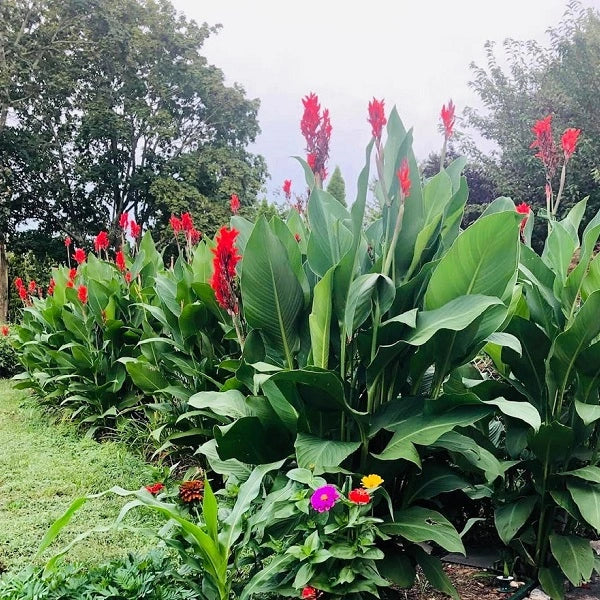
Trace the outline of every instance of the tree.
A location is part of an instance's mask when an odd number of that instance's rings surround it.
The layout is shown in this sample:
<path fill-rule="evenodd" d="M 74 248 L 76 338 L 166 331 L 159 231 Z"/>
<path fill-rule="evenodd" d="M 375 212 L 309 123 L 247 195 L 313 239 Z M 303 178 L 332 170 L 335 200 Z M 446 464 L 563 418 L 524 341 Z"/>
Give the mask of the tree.
<path fill-rule="evenodd" d="M 346 201 L 345 186 L 345 182 L 342 176 L 339 166 L 336 166 L 334 170 L 330 180 L 327 186 L 326 191 L 336 198 L 344 207 L 347 206 Z"/>
<path fill-rule="evenodd" d="M 47 53 L 30 69 L 22 68 L 22 56 L 16 67 L 2 71 L 1 82 L 17 77 L 9 87 L 23 93 L 20 101 L 11 105 L 12 120 L 8 119 L 0 143 L 0 159 L 7 170 L 10 193 L 6 202 L 13 232 L 18 225 L 35 223 L 42 232 L 69 234 L 80 246 L 102 227 L 116 233 L 119 214 L 127 211 L 140 225 L 150 225 L 160 234 L 172 212 L 191 211 L 199 228 L 211 235 L 227 213 L 230 195 L 235 192 L 245 205 L 252 205 L 266 176 L 265 160 L 245 150 L 260 131 L 256 117 L 260 101 L 247 99 L 241 85 L 225 86 L 223 72 L 200 55 L 205 40 L 219 28 L 200 25 L 179 15 L 168 0 L 71 0 L 70 14 L 59 0 L 10 0 L 9 4 L 20 9 L 4 11 L 0 41 L 14 37 L 24 21 L 33 33 L 38 23 L 56 23 L 59 32 L 70 31 L 70 36 L 59 52 Z M 43 36 L 34 34 L 30 44 L 34 49 L 55 38 L 50 30 Z"/>
<path fill-rule="evenodd" d="M 471 108 L 466 109 L 466 123 L 485 139 L 493 142 L 497 149 L 488 154 L 478 150 L 472 140 L 465 148 L 483 166 L 486 175 L 501 193 L 540 208 L 545 207 L 545 184 L 544 171 L 530 146 L 533 139 L 531 127 L 540 118 L 552 113 L 555 132 L 559 133 L 570 126 L 582 129 L 582 141 L 569 165 L 565 200 L 562 204 L 562 211 L 566 212 L 575 202 L 590 195 L 588 216 L 600 208 L 600 191 L 592 176 L 600 154 L 600 91 L 598 87 L 598 66 L 600 62 L 600 12 L 590 9 L 584 10 L 578 2 L 571 2 L 560 25 L 550 30 L 550 46 L 543 47 L 534 41 L 507 40 L 503 43 L 509 67 L 503 68 L 499 63 L 494 46 L 491 42 L 486 43 L 487 65 L 482 67 L 473 64 L 474 80 L 469 83 L 480 97 L 486 109 L 483 113 Z M 544 225 L 538 220 L 538 229 Z"/>

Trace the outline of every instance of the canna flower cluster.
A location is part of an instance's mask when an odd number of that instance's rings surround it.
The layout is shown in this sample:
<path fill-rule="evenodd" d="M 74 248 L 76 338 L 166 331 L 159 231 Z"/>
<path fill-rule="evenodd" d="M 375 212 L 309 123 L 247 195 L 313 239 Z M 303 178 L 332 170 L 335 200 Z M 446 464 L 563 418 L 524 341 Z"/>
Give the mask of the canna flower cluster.
<path fill-rule="evenodd" d="M 541 160 L 549 177 L 552 178 L 554 175 L 559 161 L 559 157 L 553 137 L 552 126 L 552 116 L 551 114 L 546 117 L 537 121 L 532 128 L 535 138 L 529 147 L 539 149 L 535 156 Z"/>
<path fill-rule="evenodd" d="M 283 192 L 285 197 L 288 202 L 291 200 L 291 191 L 292 181 L 288 179 L 286 179 L 283 184 L 282 187 Z"/>
<path fill-rule="evenodd" d="M 73 255 L 74 260 L 79 264 L 81 264 L 85 262 L 87 257 L 85 251 L 81 248 L 75 248 L 75 251 Z"/>
<path fill-rule="evenodd" d="M 86 304 L 88 300 L 88 290 L 86 286 L 82 284 L 78 286 L 77 290 L 77 294 L 78 298 L 82 304 Z"/>
<path fill-rule="evenodd" d="M 55 280 L 52 278 L 51 278 L 48 286 L 47 293 L 49 296 L 53 295 L 55 287 Z"/>
<path fill-rule="evenodd" d="M 202 233 L 195 229 L 192 217 L 189 212 L 182 213 L 180 217 L 173 215 L 169 218 L 169 223 L 172 229 L 175 239 L 179 245 L 179 235 L 183 234 L 186 241 L 189 247 L 199 242 L 202 237 Z"/>
<path fill-rule="evenodd" d="M 411 182 L 410 178 L 410 174 L 408 162 L 405 157 L 402 162 L 401 166 L 397 173 L 398 180 L 400 185 L 401 193 L 404 198 L 408 197 L 410 193 Z"/>
<path fill-rule="evenodd" d="M 230 209 L 233 214 L 237 214 L 241 206 L 239 198 L 236 194 L 232 194 L 230 200 Z"/>
<path fill-rule="evenodd" d="M 455 106 L 452 100 L 450 99 L 447 106 L 444 104 L 442 107 L 440 115 L 442 122 L 443 129 L 445 138 L 447 140 L 452 136 L 455 123 Z"/>
<path fill-rule="evenodd" d="M 530 214 L 531 210 L 530 206 L 526 202 L 522 202 L 515 207 L 517 213 L 524 215 L 524 216 L 520 224 L 520 231 L 522 232 L 526 225 L 528 218 Z"/>
<path fill-rule="evenodd" d="M 378 143 L 380 142 L 383 128 L 386 124 L 387 120 L 385 116 L 384 103 L 383 99 L 379 101 L 374 98 L 370 103 L 369 101 L 368 110 L 369 115 L 367 119 L 371 126 L 372 130 L 372 135 Z"/>
<path fill-rule="evenodd" d="M 235 229 L 229 229 L 223 226 L 219 231 L 216 237 L 216 247 L 211 251 L 214 255 L 213 264 L 213 274 L 210 281 L 210 284 L 215 293 L 217 301 L 221 307 L 227 310 L 230 315 L 237 315 L 239 312 L 239 304 L 236 292 L 235 275 L 236 277 L 236 266 L 241 257 L 235 245 L 235 241 L 240 232 Z"/>
<path fill-rule="evenodd" d="M 107 231 L 102 231 L 98 233 L 95 239 L 94 244 L 95 251 L 98 253 L 102 250 L 107 250 L 109 246 L 109 237 Z"/>
<path fill-rule="evenodd" d="M 318 176 L 322 182 L 327 176 L 326 163 L 329 156 L 329 146 L 332 129 L 328 109 L 324 109 L 322 113 L 318 97 L 315 93 L 311 93 L 302 100 L 304 108 L 303 116 L 301 120 L 301 130 L 306 142 L 307 162 L 314 174 Z"/>

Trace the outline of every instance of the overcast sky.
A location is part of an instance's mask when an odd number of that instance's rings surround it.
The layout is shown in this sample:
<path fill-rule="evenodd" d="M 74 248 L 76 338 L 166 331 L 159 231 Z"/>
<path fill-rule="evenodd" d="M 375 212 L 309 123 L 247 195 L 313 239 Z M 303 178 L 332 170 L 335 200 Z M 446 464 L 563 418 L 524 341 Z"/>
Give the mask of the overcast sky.
<path fill-rule="evenodd" d="M 271 177 L 267 184 L 271 200 L 286 177 L 300 183 L 304 180 L 297 164 L 290 156 L 304 153 L 304 144 L 298 128 L 302 112 L 301 97 L 312 91 L 318 94 L 323 106 L 329 108 L 333 127 L 330 156 L 330 173 L 337 163 L 342 169 L 351 201 L 355 192 L 355 182 L 364 160 L 364 148 L 369 140 L 370 130 L 366 120 L 367 103 L 373 96 L 385 99 L 387 110 L 395 104 L 406 126 L 414 128 L 415 152 L 420 159 L 441 146 L 441 139 L 437 129 L 439 108 L 451 97 L 459 110 L 466 105 L 479 106 L 478 99 L 468 86 L 471 60 L 484 65 L 483 45 L 487 39 L 500 43 L 506 38 L 547 40 L 546 29 L 558 23 L 566 7 L 566 0 L 479 0 L 359 1 L 211 0 L 173 0 L 176 8 L 197 21 L 223 25 L 222 31 L 208 39 L 203 52 L 209 61 L 224 70 L 227 83 L 237 82 L 243 85 L 249 97 L 261 99 L 259 118 L 262 132 L 252 149 L 266 158 Z M 585 0 L 584 5 L 600 7 L 600 0 Z"/>

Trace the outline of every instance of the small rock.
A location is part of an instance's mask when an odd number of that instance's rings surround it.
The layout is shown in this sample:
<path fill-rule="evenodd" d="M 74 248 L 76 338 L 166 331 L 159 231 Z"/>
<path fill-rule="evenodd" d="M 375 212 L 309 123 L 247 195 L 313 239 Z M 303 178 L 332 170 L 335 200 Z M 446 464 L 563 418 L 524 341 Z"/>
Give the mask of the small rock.
<path fill-rule="evenodd" d="M 596 553 L 596 554 L 600 554 L 600 540 L 592 540 L 591 542 L 590 540 L 590 545 Z"/>
<path fill-rule="evenodd" d="M 530 599 L 531 600 L 551 600 L 550 596 L 549 596 L 540 589 L 536 588 L 537 589 L 533 590 L 529 597 Z"/>
<path fill-rule="evenodd" d="M 524 584 L 524 582 L 517 581 L 513 581 L 510 583 L 510 587 L 513 588 L 519 588 L 523 586 Z"/>

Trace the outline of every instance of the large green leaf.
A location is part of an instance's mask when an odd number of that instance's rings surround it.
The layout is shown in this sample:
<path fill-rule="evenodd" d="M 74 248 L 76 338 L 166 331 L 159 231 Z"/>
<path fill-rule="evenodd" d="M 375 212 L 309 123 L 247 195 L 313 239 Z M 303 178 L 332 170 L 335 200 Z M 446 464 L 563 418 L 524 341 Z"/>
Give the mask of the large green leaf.
<path fill-rule="evenodd" d="M 315 285 L 313 300 L 312 311 L 309 317 L 309 324 L 313 365 L 327 370 L 328 365 L 330 346 L 330 337 L 331 319 L 333 311 L 333 301 L 332 290 L 335 267 L 332 267 L 319 282 Z"/>
<path fill-rule="evenodd" d="M 475 294 L 497 297 L 504 301 L 510 299 L 517 266 L 519 246 L 518 227 L 520 216 L 514 211 L 493 214 L 479 219 L 458 236 L 455 242 L 439 263 L 431 278 L 425 296 L 425 310 L 432 310 L 442 307 L 448 302 L 460 296 Z"/>
<path fill-rule="evenodd" d="M 578 586 L 590 579 L 594 565 L 594 554 L 588 540 L 579 537 L 571 536 L 564 536 L 553 534 L 550 537 L 550 544 L 553 555 L 564 573 L 574 586 Z"/>
<path fill-rule="evenodd" d="M 539 413 L 536 408 L 527 402 L 511 401 L 501 397 L 493 400 L 484 401 L 484 404 L 496 406 L 502 413 L 506 415 L 522 421 L 528 424 L 536 431 L 538 430 L 541 425 L 541 418 Z"/>
<path fill-rule="evenodd" d="M 403 495 L 403 503 L 406 505 L 413 503 L 416 499 L 431 499 L 439 494 L 464 488 L 470 486 L 469 482 L 458 474 L 455 470 L 445 466 L 432 464 L 425 464 L 422 472 L 419 476 L 412 479 L 406 489 Z"/>
<path fill-rule="evenodd" d="M 143 391 L 147 393 L 155 393 L 169 386 L 169 381 L 164 377 L 160 371 L 146 362 L 139 360 L 130 360 L 124 364 L 135 385 Z"/>
<path fill-rule="evenodd" d="M 564 600 L 565 596 L 564 583 L 564 578 L 559 570 L 554 568 L 543 567 L 539 569 L 538 578 L 544 592 L 550 596 L 552 600 Z"/>
<path fill-rule="evenodd" d="M 507 545 L 526 522 L 532 513 L 538 499 L 535 495 L 531 497 L 520 498 L 514 502 L 500 506 L 495 510 L 494 519 L 499 536 L 503 542 Z"/>
<path fill-rule="evenodd" d="M 567 487 L 584 520 L 598 532 L 600 532 L 600 486 L 594 484 L 578 482 L 568 482 Z"/>
<path fill-rule="evenodd" d="M 576 315 L 570 326 L 557 336 L 552 345 L 549 359 L 547 363 L 547 379 L 556 385 L 559 400 L 575 373 L 575 364 L 578 357 L 600 333 L 600 320 L 597 316 L 600 312 L 600 289 L 589 296 Z"/>
<path fill-rule="evenodd" d="M 380 314 L 385 314 L 389 309 L 393 302 L 395 294 L 395 288 L 392 280 L 379 273 L 373 273 L 360 276 L 353 280 L 350 286 L 346 305 L 345 320 L 346 335 L 350 338 L 354 332 L 366 321 L 371 313 L 373 303 L 379 303 Z"/>
<path fill-rule="evenodd" d="M 295 443 L 297 461 L 299 468 L 306 468 L 312 470 L 317 474 L 324 473 L 331 469 L 338 468 L 343 461 L 359 448 L 361 442 L 344 442 L 337 440 L 325 440 L 310 434 L 299 433 Z"/>
<path fill-rule="evenodd" d="M 460 600 L 460 596 L 442 566 L 440 559 L 427 553 L 422 549 L 418 547 L 413 549 L 417 561 L 431 586 L 456 600 Z"/>
<path fill-rule="evenodd" d="M 429 541 L 433 541 L 449 552 L 456 552 L 464 554 L 465 550 L 460 536 L 452 524 L 438 512 L 418 506 L 414 506 L 394 512 L 394 521 L 380 525 L 381 530 L 390 535 L 399 535 L 412 542 L 419 543 Z"/>
<path fill-rule="evenodd" d="M 572 429 L 556 421 L 551 423 L 542 425 L 539 430 L 529 437 L 529 446 L 539 460 L 544 464 L 550 464 L 558 462 L 564 459 L 570 452 L 572 448 L 574 439 L 574 434 Z"/>
<path fill-rule="evenodd" d="M 232 418 L 233 419 L 250 415 L 251 411 L 247 403 L 244 395 L 238 390 L 233 389 L 222 392 L 212 391 L 199 392 L 191 396 L 188 402 L 189 406 L 200 409 L 210 409 L 216 414 Z"/>
<path fill-rule="evenodd" d="M 270 228 L 265 218 L 261 217 L 257 222 L 247 244 L 243 262 L 241 282 L 245 318 L 250 326 L 261 331 L 267 347 L 276 355 L 284 358 L 291 368 L 293 362 L 293 354 L 299 345 L 298 318 L 304 303 L 304 295 L 300 284 L 289 261 L 285 248 Z"/>

